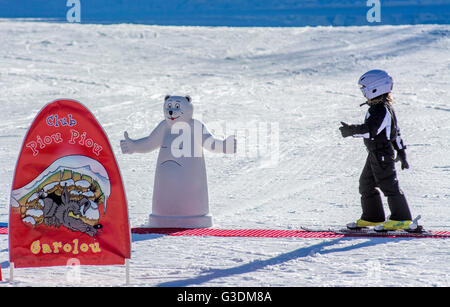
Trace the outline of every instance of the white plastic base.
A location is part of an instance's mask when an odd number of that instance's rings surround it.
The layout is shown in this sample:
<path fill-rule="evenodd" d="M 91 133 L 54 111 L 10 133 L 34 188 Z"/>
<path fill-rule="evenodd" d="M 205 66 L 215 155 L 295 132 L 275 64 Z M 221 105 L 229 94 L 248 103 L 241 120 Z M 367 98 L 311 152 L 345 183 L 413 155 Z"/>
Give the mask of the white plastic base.
<path fill-rule="evenodd" d="M 150 214 L 149 219 L 148 227 L 153 228 L 207 228 L 212 226 L 212 217 L 210 214 L 198 216 L 161 216 Z"/>

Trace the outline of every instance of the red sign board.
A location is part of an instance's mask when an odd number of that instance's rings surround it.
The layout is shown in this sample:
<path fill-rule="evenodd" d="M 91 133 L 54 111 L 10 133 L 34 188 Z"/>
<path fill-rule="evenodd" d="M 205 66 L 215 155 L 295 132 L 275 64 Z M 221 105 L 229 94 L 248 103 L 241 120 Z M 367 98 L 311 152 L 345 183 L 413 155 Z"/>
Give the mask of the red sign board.
<path fill-rule="evenodd" d="M 73 262 L 74 258 L 82 265 L 102 265 L 123 264 L 130 256 L 130 231 L 126 198 L 119 169 L 107 137 L 103 129 L 88 109 L 78 102 L 71 100 L 58 100 L 46 105 L 35 118 L 24 140 L 16 166 L 11 193 L 9 225 L 9 243 L 10 261 L 17 267 L 61 266 Z"/>

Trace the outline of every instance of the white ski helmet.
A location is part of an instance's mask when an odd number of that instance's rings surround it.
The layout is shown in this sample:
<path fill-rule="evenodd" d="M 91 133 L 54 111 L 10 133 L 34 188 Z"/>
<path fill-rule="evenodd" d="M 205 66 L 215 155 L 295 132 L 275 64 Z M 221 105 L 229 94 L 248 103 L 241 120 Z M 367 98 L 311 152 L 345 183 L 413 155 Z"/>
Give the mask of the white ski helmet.
<path fill-rule="evenodd" d="M 391 92 L 393 87 L 393 82 L 392 78 L 386 71 L 380 70 L 371 70 L 362 75 L 359 80 L 358 83 L 363 94 L 369 100 L 384 94 Z"/>

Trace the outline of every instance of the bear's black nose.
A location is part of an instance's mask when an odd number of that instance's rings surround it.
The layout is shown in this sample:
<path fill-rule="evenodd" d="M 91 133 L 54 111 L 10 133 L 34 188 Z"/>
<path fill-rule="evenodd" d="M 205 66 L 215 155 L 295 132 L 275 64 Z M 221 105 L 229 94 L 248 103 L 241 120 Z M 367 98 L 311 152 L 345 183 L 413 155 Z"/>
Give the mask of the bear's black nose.
<path fill-rule="evenodd" d="M 169 115 L 172 115 L 173 113 L 173 111 L 169 111 Z"/>

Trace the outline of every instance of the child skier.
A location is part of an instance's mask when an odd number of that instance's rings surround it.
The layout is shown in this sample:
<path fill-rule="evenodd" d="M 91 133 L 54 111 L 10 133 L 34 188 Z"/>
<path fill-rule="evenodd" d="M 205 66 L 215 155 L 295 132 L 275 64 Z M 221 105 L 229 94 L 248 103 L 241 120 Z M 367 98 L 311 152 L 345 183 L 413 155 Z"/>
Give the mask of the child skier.
<path fill-rule="evenodd" d="M 372 70 L 362 75 L 359 81 L 360 88 L 367 101 L 369 108 L 363 124 L 351 125 L 341 122 L 342 126 L 339 128 L 343 137 L 362 137 L 368 152 L 368 156 L 359 180 L 359 191 L 361 195 L 362 215 L 360 219 L 347 225 L 348 228 L 359 228 L 371 226 L 375 226 L 375 230 L 392 230 L 407 229 L 412 222 L 412 218 L 407 201 L 399 185 L 395 168 L 395 162 L 400 160 L 402 170 L 409 168 L 405 151 L 406 147 L 400 135 L 400 131 L 394 111 L 392 98 L 390 94 L 393 86 L 393 80 L 387 72 L 380 70 Z M 380 189 L 387 198 L 388 203 L 391 214 L 389 220 L 385 221 L 385 215 L 380 194 L 376 187 Z M 397 153 L 397 159 L 394 158 L 394 149 Z"/>

